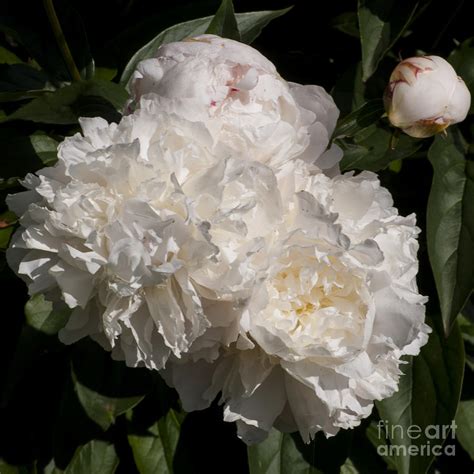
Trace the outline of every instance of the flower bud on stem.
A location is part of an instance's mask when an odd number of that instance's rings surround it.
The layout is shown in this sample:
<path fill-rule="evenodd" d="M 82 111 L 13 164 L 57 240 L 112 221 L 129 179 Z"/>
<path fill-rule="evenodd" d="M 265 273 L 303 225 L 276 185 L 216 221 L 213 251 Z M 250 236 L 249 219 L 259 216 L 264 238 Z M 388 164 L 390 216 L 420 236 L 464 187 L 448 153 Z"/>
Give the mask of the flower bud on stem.
<path fill-rule="evenodd" d="M 400 62 L 393 71 L 384 95 L 384 103 L 389 121 L 408 135 L 418 138 L 425 138 L 443 132 L 448 126 L 463 121 L 468 113 L 470 107 L 471 99 L 469 91 L 465 84 L 448 62 L 439 56 L 420 56 L 406 59 Z"/>

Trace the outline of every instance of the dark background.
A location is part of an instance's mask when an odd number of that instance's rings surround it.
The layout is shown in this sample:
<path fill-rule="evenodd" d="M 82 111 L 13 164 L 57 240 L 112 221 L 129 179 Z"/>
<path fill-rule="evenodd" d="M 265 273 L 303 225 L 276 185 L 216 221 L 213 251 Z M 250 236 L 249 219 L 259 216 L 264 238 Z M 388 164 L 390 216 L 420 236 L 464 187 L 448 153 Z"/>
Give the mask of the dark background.
<path fill-rule="evenodd" d="M 284 78 L 302 83 L 315 83 L 331 89 L 349 65 L 357 63 L 360 59 L 360 47 L 358 39 L 336 30 L 332 23 L 335 17 L 343 12 L 356 11 L 357 2 L 353 0 L 312 1 L 308 0 L 234 0 L 235 12 L 243 12 L 261 10 L 274 10 L 293 6 L 292 10 L 266 27 L 254 45 L 274 62 Z M 88 39 L 91 53 L 97 66 L 114 67 L 120 71 L 134 52 L 163 29 L 176 23 L 195 18 L 214 14 L 220 4 L 220 0 L 175 0 L 171 1 L 155 0 L 56 0 L 55 5 L 62 23 L 77 23 L 78 18 L 71 19 L 76 13 L 81 20 Z M 405 36 L 398 44 L 399 56 L 408 57 L 419 51 L 445 56 L 453 49 L 456 40 L 461 42 L 473 34 L 471 2 L 463 0 L 417 2 L 430 7 L 426 13 L 421 13 Z M 1 0 L 0 15 L 22 23 L 24 28 L 47 35 L 49 26 L 40 0 Z M 66 38 L 73 48 L 76 41 L 82 49 L 84 40 L 77 28 L 65 28 Z M 52 46 L 38 41 L 38 47 L 48 48 Z M 416 3 L 409 0 L 399 0 L 399 4 Z"/>

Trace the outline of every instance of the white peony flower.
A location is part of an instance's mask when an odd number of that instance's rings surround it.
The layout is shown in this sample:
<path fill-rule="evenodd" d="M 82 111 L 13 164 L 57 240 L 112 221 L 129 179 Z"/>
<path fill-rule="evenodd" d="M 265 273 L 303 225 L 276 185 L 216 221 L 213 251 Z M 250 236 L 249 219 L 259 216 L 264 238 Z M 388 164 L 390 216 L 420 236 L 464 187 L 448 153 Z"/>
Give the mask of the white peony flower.
<path fill-rule="evenodd" d="M 452 66 L 443 58 L 436 56 L 423 56 L 406 59 L 399 63 L 392 73 L 384 96 L 385 106 L 390 122 L 395 126 L 400 128 L 408 135 L 419 138 L 429 137 L 444 130 L 450 125 L 463 121 L 466 117 L 470 107 L 471 96 L 464 82 L 456 73 Z"/>
<path fill-rule="evenodd" d="M 73 310 L 68 325 L 59 333 L 62 342 L 71 343 L 87 335 L 96 339 L 131 366 L 143 365 L 155 369 L 162 368 L 171 353 L 178 358 L 213 322 L 205 315 L 205 308 L 217 300 L 230 309 L 248 298 L 264 267 L 259 253 L 264 241 L 262 237 L 282 218 L 275 177 L 269 169 L 260 163 L 232 158 L 230 154 L 213 155 L 209 152 L 212 139 L 204 127 L 173 115 L 159 113 L 156 103 L 143 101 L 139 110 L 116 124 L 108 124 L 102 119 L 81 119 L 83 135 L 77 134 L 61 143 L 57 165 L 27 176 L 23 184 L 30 190 L 8 197 L 9 208 L 23 218 L 7 255 L 10 266 L 28 283 L 30 293 L 47 292 L 52 300 L 62 299 Z"/>
<path fill-rule="evenodd" d="M 415 216 L 399 217 L 389 192 L 381 187 L 374 173 L 364 172 L 356 176 L 350 173 L 330 179 L 321 173 L 310 175 L 302 163 L 289 163 L 278 174 L 282 200 L 285 205 L 283 224 L 269 242 L 270 262 L 266 279 L 258 286 L 241 316 L 239 336 L 235 342 L 212 352 L 203 352 L 202 347 L 212 347 L 206 333 L 196 339 L 197 351 L 191 346 L 190 353 L 180 361 L 171 359 L 164 373 L 165 379 L 179 391 L 185 410 L 204 409 L 221 392 L 225 421 L 236 421 L 239 435 L 247 444 L 262 441 L 273 426 L 285 431 L 298 431 L 307 443 L 321 429 L 327 436 L 335 435 L 340 428 L 352 428 L 371 413 L 374 401 L 389 397 L 397 390 L 401 356 L 418 354 L 431 329 L 424 323 L 424 297 L 418 293 L 415 280 L 418 267 Z"/>
<path fill-rule="evenodd" d="M 273 64 L 253 48 L 235 41 L 212 35 L 202 35 L 185 41 L 166 44 L 157 49 L 155 58 L 147 59 L 139 63 L 128 85 L 132 98 L 127 108 L 130 111 L 136 108 L 142 95 L 154 100 L 159 104 L 160 109 L 175 113 L 193 122 L 203 123 L 212 137 L 216 147 L 223 144 L 231 148 L 237 156 L 277 166 L 297 156 L 316 163 L 320 169 L 332 169 L 342 157 L 341 151 L 336 145 L 327 150 L 331 135 L 335 127 L 339 112 L 333 100 L 321 87 L 288 83 L 279 76 Z"/>

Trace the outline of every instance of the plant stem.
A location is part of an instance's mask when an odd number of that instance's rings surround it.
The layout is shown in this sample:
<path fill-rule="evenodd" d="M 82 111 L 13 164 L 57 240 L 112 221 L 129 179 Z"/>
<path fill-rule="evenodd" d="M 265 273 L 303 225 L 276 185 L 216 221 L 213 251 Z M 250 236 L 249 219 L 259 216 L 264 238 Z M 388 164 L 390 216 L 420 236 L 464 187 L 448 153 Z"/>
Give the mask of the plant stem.
<path fill-rule="evenodd" d="M 52 29 L 57 43 L 73 81 L 80 81 L 81 77 L 78 69 L 75 63 L 61 27 L 53 4 L 53 0 L 42 0 Z"/>
<path fill-rule="evenodd" d="M 393 132 L 390 141 L 390 149 L 391 151 L 395 150 L 397 144 L 401 133 L 400 129 L 396 128 Z"/>

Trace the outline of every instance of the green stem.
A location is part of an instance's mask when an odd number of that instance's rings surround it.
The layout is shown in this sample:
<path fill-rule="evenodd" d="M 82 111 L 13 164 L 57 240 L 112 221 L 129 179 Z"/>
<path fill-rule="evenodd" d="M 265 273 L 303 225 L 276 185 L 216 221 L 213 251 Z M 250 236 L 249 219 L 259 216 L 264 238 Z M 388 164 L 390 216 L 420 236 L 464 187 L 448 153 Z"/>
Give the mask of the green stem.
<path fill-rule="evenodd" d="M 390 141 L 390 149 L 391 151 L 395 150 L 397 144 L 401 133 L 400 129 L 396 128 L 395 128 L 392 134 Z"/>
<path fill-rule="evenodd" d="M 75 63 L 58 19 L 52 0 L 42 0 L 57 43 L 73 81 L 80 81 L 81 77 L 78 69 Z"/>

